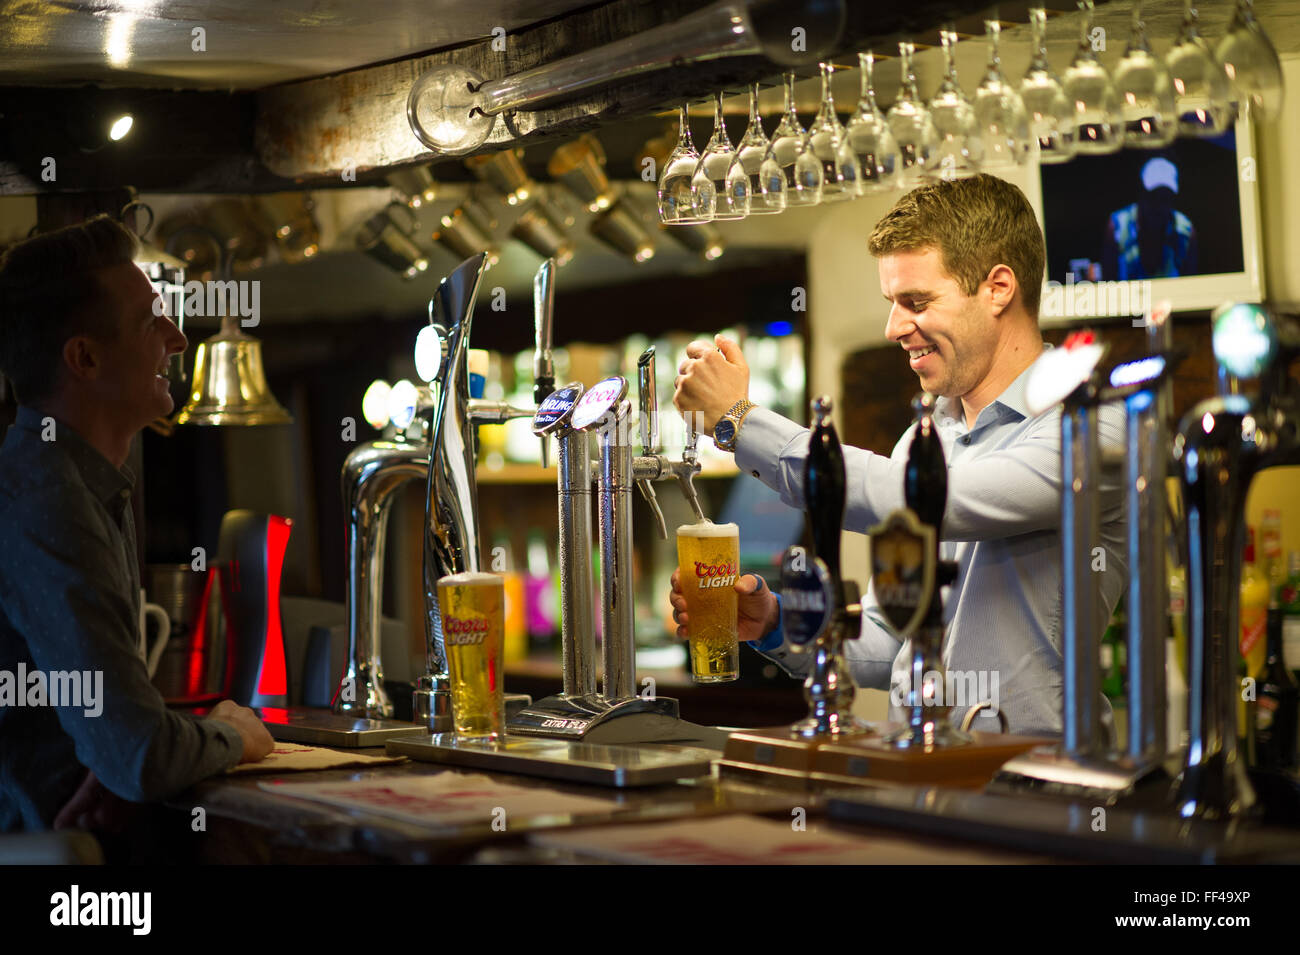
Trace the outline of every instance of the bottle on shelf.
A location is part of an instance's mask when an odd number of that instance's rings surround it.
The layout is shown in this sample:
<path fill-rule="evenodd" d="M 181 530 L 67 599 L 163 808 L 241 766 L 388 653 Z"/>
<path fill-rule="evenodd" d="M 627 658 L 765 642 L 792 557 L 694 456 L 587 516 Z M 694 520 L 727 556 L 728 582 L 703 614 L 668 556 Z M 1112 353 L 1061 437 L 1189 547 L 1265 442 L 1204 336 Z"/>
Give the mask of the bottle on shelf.
<path fill-rule="evenodd" d="M 1300 687 L 1283 660 L 1283 614 L 1276 600 L 1267 611 L 1266 666 L 1257 679 L 1257 695 L 1255 725 L 1255 767 L 1272 771 L 1288 771 L 1295 768 L 1297 756 L 1297 734 L 1300 729 Z"/>
<path fill-rule="evenodd" d="M 1300 551 L 1291 551 L 1288 556 L 1288 573 L 1277 595 L 1282 617 L 1281 623 L 1284 661 L 1288 669 L 1295 675 L 1300 671 Z"/>
<path fill-rule="evenodd" d="M 1101 640 L 1100 653 L 1102 680 L 1102 691 L 1114 706 L 1123 707 L 1126 699 L 1125 679 L 1126 661 L 1126 619 L 1122 594 Z"/>
<path fill-rule="evenodd" d="M 494 535 L 489 561 L 489 570 L 504 577 L 504 662 L 511 663 L 522 661 L 527 657 L 527 636 L 525 622 L 525 604 L 524 581 L 515 564 L 509 537 L 504 533 L 498 533 Z"/>
<path fill-rule="evenodd" d="M 1256 553 L 1254 528 L 1248 528 L 1239 589 L 1239 661 L 1237 679 L 1234 689 L 1237 698 L 1238 718 L 1238 737 L 1244 748 L 1248 763 L 1254 764 L 1253 752 L 1255 741 L 1254 725 L 1256 720 L 1259 676 L 1264 669 L 1266 649 L 1265 639 L 1269 594 L 1268 581 L 1255 564 Z M 1247 689 L 1247 678 L 1255 678 L 1255 691 L 1253 696 Z"/>
<path fill-rule="evenodd" d="M 528 535 L 527 552 L 527 574 L 525 583 L 526 620 L 530 646 L 534 650 L 553 649 L 558 628 L 559 584 L 558 576 L 552 572 L 548 543 L 540 528 L 531 528 Z"/>
<path fill-rule="evenodd" d="M 1269 585 L 1270 599 L 1286 581 L 1287 570 L 1282 547 L 1281 512 L 1276 509 L 1266 509 L 1263 513 L 1260 545 L 1263 561 L 1262 568 Z"/>

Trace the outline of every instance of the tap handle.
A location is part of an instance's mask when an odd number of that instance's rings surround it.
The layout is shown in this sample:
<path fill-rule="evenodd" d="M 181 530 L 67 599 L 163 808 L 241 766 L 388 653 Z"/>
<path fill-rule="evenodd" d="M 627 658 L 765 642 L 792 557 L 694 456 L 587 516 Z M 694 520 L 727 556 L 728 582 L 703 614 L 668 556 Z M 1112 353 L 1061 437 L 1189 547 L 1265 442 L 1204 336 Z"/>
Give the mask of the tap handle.
<path fill-rule="evenodd" d="M 665 518 L 660 507 L 652 482 L 643 479 L 636 482 L 643 496 L 651 508 L 656 519 L 660 538 L 666 540 L 668 536 Z"/>
<path fill-rule="evenodd" d="M 923 393 L 913 400 L 913 408 L 917 415 L 917 427 L 910 446 L 904 476 L 904 490 L 906 506 L 914 511 L 921 522 L 934 528 L 939 540 L 947 493 L 947 468 L 943 450 L 933 421 L 934 399 L 930 394 Z"/>
<path fill-rule="evenodd" d="M 685 426 L 685 437 L 682 460 L 692 463 L 697 459 L 697 450 L 698 434 L 695 424 L 697 412 L 693 411 L 685 411 L 683 415 Z"/>
<path fill-rule="evenodd" d="M 805 463 L 805 502 L 814 542 L 815 555 L 824 561 L 834 581 L 841 581 L 840 542 L 845 504 L 845 469 L 842 448 L 830 416 L 832 404 L 828 396 L 822 395 L 812 402 L 814 425 L 811 435 L 809 453 Z"/>
<path fill-rule="evenodd" d="M 538 406 L 554 391 L 555 375 L 553 355 L 554 281 L 555 259 L 549 258 L 539 267 L 534 279 L 535 352 L 534 361 L 535 384 L 534 401 Z"/>
<path fill-rule="evenodd" d="M 655 362 L 655 349 L 652 344 L 639 356 L 637 365 L 640 421 L 640 437 L 643 454 L 650 455 L 660 451 Z"/>

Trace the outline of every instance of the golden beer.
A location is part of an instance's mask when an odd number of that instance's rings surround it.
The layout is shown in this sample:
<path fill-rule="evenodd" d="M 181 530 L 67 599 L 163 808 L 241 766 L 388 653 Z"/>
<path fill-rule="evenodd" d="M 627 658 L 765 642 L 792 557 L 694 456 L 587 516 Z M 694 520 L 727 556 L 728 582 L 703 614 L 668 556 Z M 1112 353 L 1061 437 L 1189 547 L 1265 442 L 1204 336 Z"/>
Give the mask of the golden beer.
<path fill-rule="evenodd" d="M 453 720 L 457 737 L 497 741 L 504 736 L 503 664 L 504 627 L 504 580 L 499 574 L 468 572 L 443 577 L 438 582 L 438 599 L 451 685 Z"/>
<path fill-rule="evenodd" d="M 690 652 L 693 677 L 697 683 L 716 683 L 733 681 L 739 678 L 737 594 L 734 588 L 739 572 L 738 525 L 704 523 L 679 526 L 677 533 L 680 587 L 687 604 Z"/>

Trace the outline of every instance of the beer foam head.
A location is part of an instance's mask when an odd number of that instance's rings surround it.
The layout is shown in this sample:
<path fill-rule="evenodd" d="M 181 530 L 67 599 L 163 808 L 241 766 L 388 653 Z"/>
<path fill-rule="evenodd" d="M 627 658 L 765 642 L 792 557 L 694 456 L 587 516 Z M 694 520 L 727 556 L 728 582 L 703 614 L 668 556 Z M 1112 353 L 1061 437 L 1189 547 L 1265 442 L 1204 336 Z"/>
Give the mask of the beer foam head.
<path fill-rule="evenodd" d="M 738 537 L 738 525 L 734 523 L 716 524 L 708 522 L 682 525 L 677 529 L 678 536 L 703 538 L 726 537 Z"/>
<path fill-rule="evenodd" d="M 504 580 L 502 576 L 494 573 L 469 571 L 446 576 L 439 579 L 438 584 L 453 586 L 476 585 L 488 585 L 497 584 L 503 586 Z"/>

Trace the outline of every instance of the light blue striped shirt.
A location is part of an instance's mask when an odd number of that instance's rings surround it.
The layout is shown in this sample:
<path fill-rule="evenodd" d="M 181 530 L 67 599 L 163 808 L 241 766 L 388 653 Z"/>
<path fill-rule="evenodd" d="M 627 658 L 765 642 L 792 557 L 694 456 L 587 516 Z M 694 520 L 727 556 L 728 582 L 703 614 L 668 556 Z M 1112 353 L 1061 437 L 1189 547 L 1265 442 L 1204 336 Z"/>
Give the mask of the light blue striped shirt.
<path fill-rule="evenodd" d="M 1013 733 L 1061 734 L 1063 702 L 1060 411 L 1031 416 L 1025 402 L 1026 371 L 978 415 L 973 429 L 966 426 L 959 399 L 938 398 L 934 417 L 949 469 L 941 557 L 958 563 L 958 577 L 944 592 L 944 665 L 951 671 L 983 675 L 989 688 L 997 679 L 998 703 Z M 787 505 L 804 509 L 803 474 L 810 432 L 767 409 L 755 408 L 746 417 L 737 439 L 736 464 L 778 492 Z M 889 457 L 845 445 L 847 494 L 844 529 L 865 533 L 904 505 L 903 475 L 915 424 L 901 438 Z M 892 680 L 906 680 L 911 654 L 910 641 L 901 641 L 885 621 L 870 587 L 864 599 L 861 638 L 845 643 L 845 655 L 858 685 L 889 690 Z M 1102 599 L 1095 622 L 1097 635 L 1103 632 L 1126 581 L 1123 489 L 1103 480 L 1101 541 L 1105 567 L 1095 575 Z M 1124 419 L 1122 406 L 1105 406 L 1098 419 L 1102 447 L 1123 447 Z M 760 649 L 792 675 L 806 674 L 812 654 L 794 653 L 783 637 L 778 645 Z M 983 713 L 973 728 L 998 731 L 996 718 Z M 891 698 L 890 720 L 904 716 Z M 1103 717 L 1109 725 L 1110 709 L 1103 699 Z"/>

